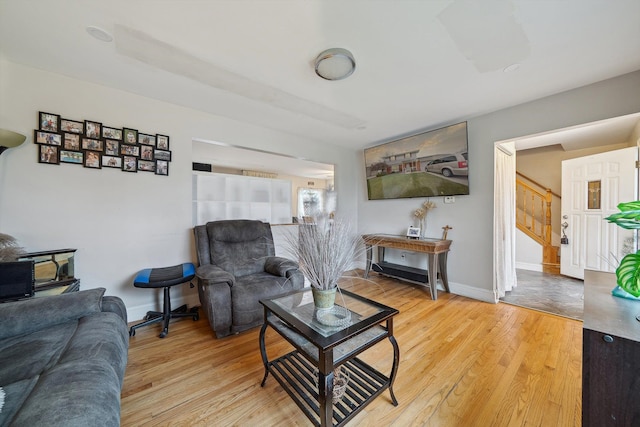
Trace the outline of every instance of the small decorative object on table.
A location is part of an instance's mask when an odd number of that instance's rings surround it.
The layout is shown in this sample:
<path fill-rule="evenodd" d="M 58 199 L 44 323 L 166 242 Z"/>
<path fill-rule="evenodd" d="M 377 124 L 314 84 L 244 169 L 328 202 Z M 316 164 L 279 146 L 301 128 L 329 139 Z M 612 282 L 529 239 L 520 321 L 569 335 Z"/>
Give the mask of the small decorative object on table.
<path fill-rule="evenodd" d="M 421 229 L 422 228 L 418 227 L 409 226 L 407 232 L 407 237 L 414 239 L 416 239 L 420 238 L 420 233 Z"/>
<path fill-rule="evenodd" d="M 334 377 L 333 380 L 333 394 L 332 401 L 335 405 L 342 397 L 346 391 L 349 380 L 349 374 L 347 370 L 342 367 L 344 366 L 340 366 L 333 370 Z M 317 367 L 314 371 L 314 376 L 315 386 L 318 387 L 319 386 L 318 381 L 318 371 Z"/>
<path fill-rule="evenodd" d="M 640 295 L 640 250 L 634 253 L 632 252 L 625 255 L 622 259 L 616 271 L 617 282 L 618 286 L 611 292 L 615 296 L 620 296 L 624 297 L 628 294 L 634 299 L 639 299 Z M 640 229 L 640 200 L 624 203 L 619 203 L 618 208 L 621 212 L 609 216 L 605 218 L 609 222 L 614 223 L 625 229 L 634 230 Z M 640 314 L 635 318 L 640 322 Z"/>
<path fill-rule="evenodd" d="M 423 202 L 421 207 L 413 211 L 413 217 L 419 220 L 419 228 L 420 238 L 424 238 L 426 235 L 426 219 L 428 212 L 432 209 L 436 208 L 436 204 L 428 199 L 424 202 Z"/>

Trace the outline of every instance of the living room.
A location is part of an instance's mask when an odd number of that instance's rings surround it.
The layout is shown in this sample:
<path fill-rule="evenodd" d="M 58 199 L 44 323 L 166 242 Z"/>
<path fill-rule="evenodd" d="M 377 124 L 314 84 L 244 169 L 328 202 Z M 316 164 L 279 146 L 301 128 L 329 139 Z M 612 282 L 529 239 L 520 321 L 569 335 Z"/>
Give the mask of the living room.
<path fill-rule="evenodd" d="M 470 195 L 457 197 L 454 204 L 444 204 L 441 198 L 432 198 L 438 206 L 429 213 L 429 234 L 440 235 L 442 226 L 450 225 L 449 238 L 453 241 L 448 261 L 451 293 L 491 303 L 498 301 L 494 291 L 493 214 L 494 142 L 633 113 L 640 111 L 640 71 L 637 24 L 618 30 L 638 8 L 629 3 L 604 24 L 598 20 L 599 9 L 587 9 L 589 20 L 603 25 L 597 32 L 628 48 L 614 58 L 605 56 L 606 46 L 598 51 L 598 62 L 609 65 L 589 73 L 576 71 L 573 79 L 558 80 L 560 65 L 538 70 L 517 84 L 503 85 L 499 81 L 515 79 L 514 74 L 482 75 L 461 55 L 458 63 L 470 68 L 483 88 L 474 100 L 461 88 L 451 88 L 437 99 L 456 98 L 450 105 L 434 101 L 428 112 L 401 112 L 400 104 L 369 98 L 368 103 L 383 105 L 389 128 L 383 131 L 368 122 L 369 130 L 341 129 L 266 104 L 264 119 L 240 120 L 242 109 L 234 95 L 126 56 L 117 60 L 132 66 L 126 70 L 136 79 L 119 81 L 109 72 L 113 59 L 125 56 L 120 47 L 94 40 L 85 33 L 85 25 L 100 25 L 113 32 L 118 22 L 133 25 L 154 9 L 116 3 L 129 18 L 123 18 L 101 6 L 93 7 L 78 3 L 68 27 L 78 26 L 79 51 L 86 52 L 85 64 L 100 64 L 91 78 L 79 78 L 80 69 L 49 68 L 47 64 L 66 50 L 63 44 L 47 42 L 54 36 L 45 24 L 59 25 L 61 2 L 52 5 L 8 1 L 1 4 L 0 127 L 28 135 L 25 143 L 0 155 L 0 231 L 14 236 L 29 251 L 76 247 L 76 274 L 83 289 L 106 287 L 106 293 L 123 298 L 131 321 L 160 305 L 160 295 L 133 287 L 132 280 L 140 269 L 195 261 L 191 205 L 192 141 L 201 138 L 335 165 L 335 184 L 339 214 L 352 220 L 360 233 L 403 233 L 412 222 L 411 213 L 418 205 L 416 200 L 367 201 L 362 148 L 462 121 L 468 122 Z M 140 172 L 131 174 L 115 169 L 92 170 L 78 165 L 53 165 L 38 163 L 32 136 L 41 111 L 80 121 L 91 120 L 116 128 L 130 127 L 145 133 L 169 135 L 172 155 L 168 177 Z M 339 96 L 339 102 L 349 106 L 349 79 L 387 73 L 360 63 L 354 75 L 340 82 L 321 82 L 308 63 L 326 46 L 316 39 L 301 62 L 314 93 Z M 217 48 L 221 67 L 248 61 L 249 52 Z M 595 54 L 586 46 L 568 44 L 563 53 L 562 66 L 568 68 L 573 54 L 583 60 Z M 199 304 L 197 292 L 186 287 L 174 290 L 175 303 Z M 287 79 L 288 70 L 271 70 L 272 85 Z M 496 109 L 482 110 L 473 104 L 487 99 L 498 100 Z M 420 89 L 423 98 L 436 97 L 438 82 Z M 234 108 L 224 109 L 224 102 L 208 104 L 196 95 L 201 92 L 210 98 L 228 102 Z M 327 43 L 341 45 L 349 32 L 330 37 Z M 212 9 L 208 19 L 224 20 L 224 9 Z M 342 19 L 356 15 L 360 4 L 349 6 Z M 250 13 L 246 8 L 226 4 L 230 13 Z M 278 118 L 291 122 L 286 130 L 269 122 Z M 150 32 L 155 24 L 151 16 L 141 27 Z M 259 25 L 258 12 L 251 12 L 252 25 Z M 259 69 L 263 55 L 246 69 Z M 379 9 L 376 22 L 381 26 L 387 25 Z M 564 2 L 581 10 L 582 1 Z M 250 38 L 258 45 L 260 34 L 242 36 Z M 515 98 L 509 92 L 528 86 Z M 441 10 L 453 2 L 435 2 Z M 374 30 L 369 29 L 372 39 L 382 42 Z M 248 101 L 247 112 L 255 108 L 255 100 Z M 293 24 L 291 32 L 300 31 L 302 24 Z M 294 37 L 287 30 L 278 40 Z M 162 78 L 169 78 L 175 86 L 164 85 Z M 435 26 L 437 13 L 428 11 Z M 285 18 L 278 18 L 277 24 L 287 25 Z M 164 41 L 161 30 L 154 36 Z M 333 9 L 331 16 L 342 16 Z M 560 37 L 562 28 L 554 27 Z"/>

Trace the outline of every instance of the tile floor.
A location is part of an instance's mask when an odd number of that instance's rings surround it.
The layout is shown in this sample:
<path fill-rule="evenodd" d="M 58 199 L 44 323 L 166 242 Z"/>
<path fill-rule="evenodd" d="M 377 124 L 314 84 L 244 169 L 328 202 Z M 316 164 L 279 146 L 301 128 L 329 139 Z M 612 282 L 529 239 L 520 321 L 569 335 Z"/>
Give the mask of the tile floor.
<path fill-rule="evenodd" d="M 546 312 L 575 319 L 582 320 L 583 310 L 584 285 L 582 280 L 572 278 L 560 275 L 517 269 L 518 286 L 508 293 L 500 301 L 511 304 Z"/>

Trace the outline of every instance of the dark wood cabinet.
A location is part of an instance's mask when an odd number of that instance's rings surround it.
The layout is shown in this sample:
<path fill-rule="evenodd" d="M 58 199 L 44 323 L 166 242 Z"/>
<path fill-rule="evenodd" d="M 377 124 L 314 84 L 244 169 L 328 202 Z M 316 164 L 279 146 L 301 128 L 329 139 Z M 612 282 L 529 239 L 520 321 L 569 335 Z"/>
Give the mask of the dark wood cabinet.
<path fill-rule="evenodd" d="M 603 427 L 608 426 L 640 426 L 640 323 L 635 318 L 640 312 L 640 301 L 633 301 L 612 296 L 611 292 L 616 282 L 614 274 L 585 270 L 583 349 L 583 377 L 582 422 L 583 426 Z"/>

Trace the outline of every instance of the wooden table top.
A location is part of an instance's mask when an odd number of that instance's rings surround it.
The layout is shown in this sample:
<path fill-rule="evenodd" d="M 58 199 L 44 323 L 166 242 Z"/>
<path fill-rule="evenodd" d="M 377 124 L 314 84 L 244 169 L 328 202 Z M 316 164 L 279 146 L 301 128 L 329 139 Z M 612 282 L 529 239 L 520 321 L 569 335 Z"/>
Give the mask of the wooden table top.
<path fill-rule="evenodd" d="M 427 238 L 415 239 L 400 235 L 382 234 L 364 234 L 362 237 L 366 245 L 371 246 L 381 246 L 391 248 L 408 250 L 417 252 L 434 253 L 440 253 L 449 251 L 452 240 L 445 240 L 434 238 Z"/>

